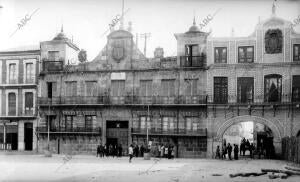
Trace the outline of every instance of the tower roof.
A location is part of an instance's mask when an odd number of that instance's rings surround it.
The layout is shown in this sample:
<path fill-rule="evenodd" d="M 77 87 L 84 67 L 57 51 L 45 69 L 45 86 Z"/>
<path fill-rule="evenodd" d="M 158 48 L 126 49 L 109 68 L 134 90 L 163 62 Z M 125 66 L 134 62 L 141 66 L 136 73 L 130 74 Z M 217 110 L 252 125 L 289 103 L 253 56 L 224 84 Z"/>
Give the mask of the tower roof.
<path fill-rule="evenodd" d="M 196 24 L 195 17 L 194 15 L 193 24 L 189 29 L 188 32 L 185 33 L 200 33 L 201 32 L 198 26 Z"/>
<path fill-rule="evenodd" d="M 56 35 L 53 39 L 54 40 L 68 40 L 68 39 L 64 32 L 63 31 L 63 26 L 62 24 L 61 31 L 61 32 Z"/>

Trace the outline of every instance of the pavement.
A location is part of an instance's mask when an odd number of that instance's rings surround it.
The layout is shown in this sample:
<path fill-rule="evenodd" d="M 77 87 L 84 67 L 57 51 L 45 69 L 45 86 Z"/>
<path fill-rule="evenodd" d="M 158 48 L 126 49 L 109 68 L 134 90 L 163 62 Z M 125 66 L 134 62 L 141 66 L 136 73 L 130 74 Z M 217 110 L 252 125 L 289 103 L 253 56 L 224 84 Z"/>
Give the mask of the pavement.
<path fill-rule="evenodd" d="M 40 181 L 70 181 L 81 182 L 85 181 L 94 182 L 98 181 L 105 182 L 133 182 L 137 181 L 148 182 L 197 182 L 214 182 L 218 181 L 227 182 L 239 182 L 243 181 L 254 182 L 270 181 L 300 182 L 300 176 L 291 176 L 287 179 L 269 179 L 267 175 L 255 177 L 242 177 L 230 178 L 229 174 L 245 172 L 260 172 L 261 168 L 283 169 L 287 162 L 278 160 L 256 160 L 244 159 L 235 161 L 208 159 L 161 159 L 153 158 L 150 160 L 144 160 L 141 158 L 133 158 L 132 163 L 128 163 L 128 157 L 116 158 L 96 158 L 95 156 L 85 155 L 66 156 L 64 155 L 52 155 L 52 157 L 46 157 L 43 155 L 17 155 L 0 155 L 0 181 Z"/>

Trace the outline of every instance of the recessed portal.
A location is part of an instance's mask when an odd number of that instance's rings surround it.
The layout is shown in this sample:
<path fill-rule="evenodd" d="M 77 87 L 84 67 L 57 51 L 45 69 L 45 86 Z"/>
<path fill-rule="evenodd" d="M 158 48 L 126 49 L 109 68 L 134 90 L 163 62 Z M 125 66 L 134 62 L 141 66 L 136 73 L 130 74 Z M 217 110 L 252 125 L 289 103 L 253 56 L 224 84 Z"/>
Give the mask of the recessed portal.
<path fill-rule="evenodd" d="M 265 158 L 273 158 L 274 156 L 273 134 L 270 128 L 267 126 L 263 124 L 251 121 L 246 121 L 248 122 L 241 122 L 228 127 L 223 136 L 223 146 L 226 142 L 226 146 L 229 142 L 231 145 L 236 144 L 239 146 L 240 153 L 241 156 L 250 156 L 250 146 L 253 142 L 254 148 L 253 154 L 261 156 Z"/>

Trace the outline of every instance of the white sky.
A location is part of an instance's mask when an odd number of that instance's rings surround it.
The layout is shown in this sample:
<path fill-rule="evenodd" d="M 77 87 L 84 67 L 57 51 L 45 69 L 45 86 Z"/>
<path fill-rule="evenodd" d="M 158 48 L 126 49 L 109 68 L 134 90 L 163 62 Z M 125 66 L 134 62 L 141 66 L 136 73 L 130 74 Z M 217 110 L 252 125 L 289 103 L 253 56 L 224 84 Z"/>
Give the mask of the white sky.
<path fill-rule="evenodd" d="M 63 22 L 65 32 L 70 39 L 73 35 L 74 43 L 81 48 L 87 50 L 88 60 L 94 59 L 106 43 L 106 36 L 100 36 L 108 29 L 108 25 L 117 14 L 121 14 L 122 0 L 45 0 L 0 0 L 0 5 L 4 7 L 0 11 L 0 50 L 27 45 L 38 45 L 40 41 L 44 41 L 51 40 L 60 30 L 61 25 Z M 128 21 L 132 21 L 133 27 L 133 35 L 150 32 L 152 37 L 148 40 L 147 57 L 153 57 L 153 50 L 157 47 L 163 47 L 165 52 L 165 56 L 169 56 L 176 55 L 176 40 L 173 33 L 181 33 L 186 32 L 191 25 L 194 12 L 198 26 L 207 15 L 212 14 L 219 9 L 221 9 L 207 26 L 203 30 L 208 32 L 211 27 L 214 37 L 230 36 L 233 26 L 236 36 L 247 36 L 253 32 L 259 16 L 263 20 L 270 17 L 273 0 L 125 0 L 125 9 L 130 9 L 125 16 L 125 28 L 128 24 Z M 292 21 L 300 15 L 300 0 L 277 0 L 277 16 Z M 17 29 L 17 25 L 26 14 L 30 14 L 39 8 L 39 9 L 26 24 L 11 37 L 9 36 Z M 140 48 L 143 52 L 144 40 L 140 38 L 138 44 Z M 300 23 L 295 30 L 300 33 Z"/>

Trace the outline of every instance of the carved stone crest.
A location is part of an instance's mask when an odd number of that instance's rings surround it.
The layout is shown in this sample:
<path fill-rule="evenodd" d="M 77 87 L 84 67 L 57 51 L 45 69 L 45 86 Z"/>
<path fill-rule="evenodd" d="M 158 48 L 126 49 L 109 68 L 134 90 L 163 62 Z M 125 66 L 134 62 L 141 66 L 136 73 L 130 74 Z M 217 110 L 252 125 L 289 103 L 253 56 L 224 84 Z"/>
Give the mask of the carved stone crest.
<path fill-rule="evenodd" d="M 274 29 L 272 30 L 268 30 L 265 35 L 265 51 L 267 54 L 271 54 L 282 53 L 283 39 L 282 31 L 278 29 Z"/>
<path fill-rule="evenodd" d="M 124 41 L 120 40 L 117 40 L 113 43 L 112 48 L 113 46 L 112 51 L 112 56 L 115 61 L 120 62 L 123 58 L 124 60 L 125 54 L 125 48 Z"/>

